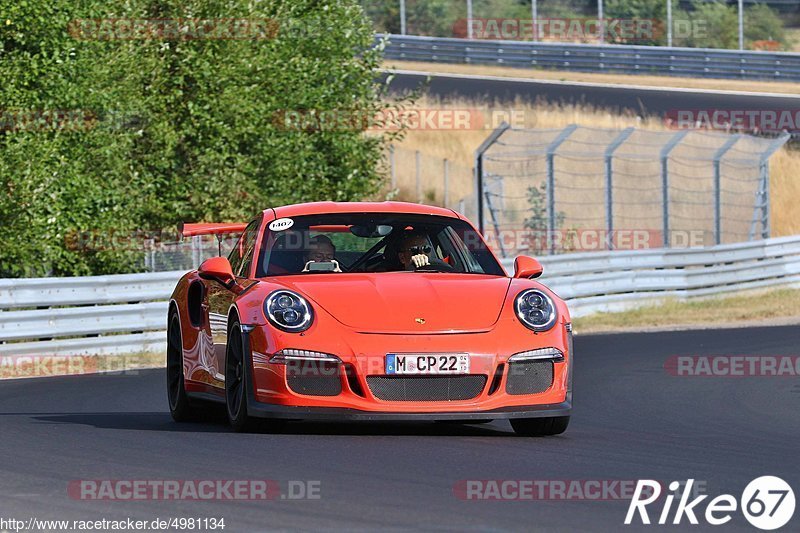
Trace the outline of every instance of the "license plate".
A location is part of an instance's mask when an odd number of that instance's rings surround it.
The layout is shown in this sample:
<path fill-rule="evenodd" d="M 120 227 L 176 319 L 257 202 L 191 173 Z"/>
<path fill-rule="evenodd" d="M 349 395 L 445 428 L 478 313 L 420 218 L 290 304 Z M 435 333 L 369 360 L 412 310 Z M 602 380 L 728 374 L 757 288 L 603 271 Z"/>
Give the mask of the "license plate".
<path fill-rule="evenodd" d="M 470 370 L 470 359 L 468 354 L 386 354 L 386 375 L 409 374 L 468 374 Z"/>

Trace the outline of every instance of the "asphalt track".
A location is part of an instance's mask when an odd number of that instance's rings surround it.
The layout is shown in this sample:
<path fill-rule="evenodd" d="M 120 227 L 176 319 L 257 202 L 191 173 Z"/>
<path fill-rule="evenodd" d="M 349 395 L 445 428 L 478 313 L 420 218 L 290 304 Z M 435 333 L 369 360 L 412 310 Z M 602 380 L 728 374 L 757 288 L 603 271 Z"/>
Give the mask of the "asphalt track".
<path fill-rule="evenodd" d="M 733 110 L 740 111 L 763 110 L 774 111 L 783 110 L 800 111 L 800 97 L 737 93 L 733 92 L 697 90 L 678 90 L 670 88 L 650 88 L 597 84 L 493 78 L 486 79 L 459 75 L 437 74 L 427 81 L 427 74 L 397 73 L 390 86 L 391 90 L 398 93 L 411 91 L 425 84 L 424 92 L 435 97 L 462 97 L 481 102 L 491 102 L 512 103 L 517 99 L 528 102 L 542 101 L 555 103 L 586 104 L 618 111 L 626 110 L 640 115 L 673 116 L 677 110 Z"/>
<path fill-rule="evenodd" d="M 800 380 L 796 377 L 727 378 L 670 376 L 663 367 L 671 355 L 797 355 L 800 345 L 800 327 L 788 327 L 586 336 L 576 336 L 576 407 L 570 428 L 563 436 L 535 440 L 515 437 L 506 421 L 480 426 L 437 424 L 294 424 L 281 434 L 233 434 L 218 415 L 202 423 L 173 424 L 167 411 L 163 371 L 148 370 L 132 375 L 105 375 L 0 381 L 0 518 L 95 519 L 194 517 L 225 517 L 225 531 L 310 530 L 592 531 L 640 530 L 645 526 L 623 528 L 627 501 L 465 501 L 454 496 L 453 486 L 460 480 L 631 480 L 649 478 L 667 481 L 693 478 L 704 481 L 709 495 L 729 493 L 738 498 L 748 481 L 766 474 L 781 476 L 798 492 L 800 488 Z M 83 479 L 189 480 L 228 479 L 319 480 L 321 499 L 301 501 L 84 501 L 67 496 L 68 482 Z M 754 530 L 738 512 L 725 527 L 694 526 L 693 530 Z M 799 530 L 800 509 L 785 530 Z"/>

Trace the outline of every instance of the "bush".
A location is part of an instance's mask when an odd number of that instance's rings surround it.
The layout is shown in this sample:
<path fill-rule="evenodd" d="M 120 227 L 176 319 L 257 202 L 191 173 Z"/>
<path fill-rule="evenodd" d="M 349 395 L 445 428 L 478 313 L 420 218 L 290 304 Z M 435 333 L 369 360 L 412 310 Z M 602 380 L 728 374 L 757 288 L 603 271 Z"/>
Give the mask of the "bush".
<path fill-rule="evenodd" d="M 286 127 L 281 118 L 286 110 L 347 110 L 370 116 L 385 105 L 373 71 L 381 62 L 381 48 L 373 49 L 372 27 L 356 0 L 278 0 L 261 4 L 240 0 L 222 3 L 211 0 L 131 0 L 122 4 L 95 0 L 51 0 L 47 2 L 5 2 L 0 28 L 0 113 L 0 226 L 0 276 L 81 275 L 130 271 L 142 263 L 142 253 L 117 249 L 85 252 L 70 245 L 71 235 L 90 233 L 129 235 L 136 230 L 157 230 L 184 221 L 246 220 L 265 207 L 300 201 L 361 199 L 378 189 L 387 136 L 367 135 L 358 128 L 308 132 Z M 277 33 L 268 39 L 195 39 L 96 40 L 90 24 L 76 27 L 75 19 L 238 19 L 278 21 Z M 79 111 L 83 119 L 65 126 L 64 118 L 51 115 L 58 110 Z M 39 115 L 38 123 L 19 123 L 22 116 Z"/>

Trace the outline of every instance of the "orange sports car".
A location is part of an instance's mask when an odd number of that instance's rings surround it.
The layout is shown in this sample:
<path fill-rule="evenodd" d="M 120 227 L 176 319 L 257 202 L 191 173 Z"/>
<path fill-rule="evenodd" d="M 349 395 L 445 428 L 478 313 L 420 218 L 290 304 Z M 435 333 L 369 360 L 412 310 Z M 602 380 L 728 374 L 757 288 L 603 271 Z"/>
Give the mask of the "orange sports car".
<path fill-rule="evenodd" d="M 210 258 L 181 278 L 171 297 L 168 314 L 167 384 L 170 412 L 177 422 L 197 416 L 207 400 L 225 403 L 232 428 L 241 431 L 255 425 L 273 431 L 289 420 L 424 420 L 475 423 L 508 418 L 517 434 L 531 436 L 560 434 L 567 429 L 572 405 L 572 330 L 567 305 L 536 279 L 542 272 L 541 264 L 529 257 L 517 257 L 513 278 L 508 276 L 479 233 L 463 216 L 449 209 L 398 202 L 366 203 L 318 202 L 266 209 L 248 224 L 185 224 L 183 235 L 242 233 L 230 256 Z"/>

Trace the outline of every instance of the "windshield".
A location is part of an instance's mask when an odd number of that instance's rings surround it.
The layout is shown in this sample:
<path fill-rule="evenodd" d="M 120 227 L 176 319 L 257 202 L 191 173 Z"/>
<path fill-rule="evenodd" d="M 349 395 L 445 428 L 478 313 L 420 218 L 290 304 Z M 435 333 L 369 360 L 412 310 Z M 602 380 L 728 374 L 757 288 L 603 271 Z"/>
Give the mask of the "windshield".
<path fill-rule="evenodd" d="M 311 273 L 336 275 L 346 273 L 387 272 L 409 271 L 414 272 L 442 272 L 484 274 L 504 276 L 505 272 L 491 253 L 478 233 L 462 220 L 446 217 L 389 213 L 354 214 L 347 213 L 304 216 L 277 220 L 267 226 L 263 240 L 256 273 L 257 277 Z"/>

